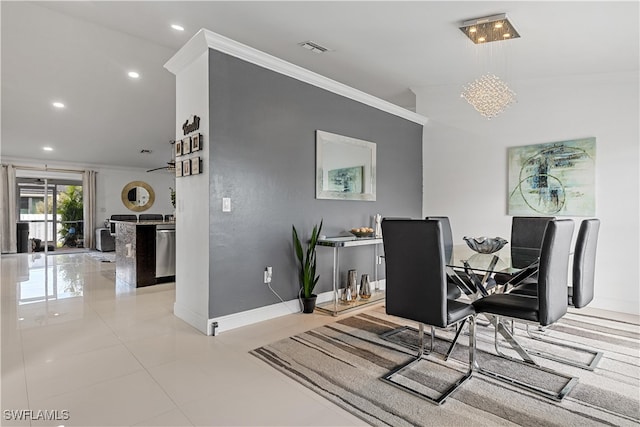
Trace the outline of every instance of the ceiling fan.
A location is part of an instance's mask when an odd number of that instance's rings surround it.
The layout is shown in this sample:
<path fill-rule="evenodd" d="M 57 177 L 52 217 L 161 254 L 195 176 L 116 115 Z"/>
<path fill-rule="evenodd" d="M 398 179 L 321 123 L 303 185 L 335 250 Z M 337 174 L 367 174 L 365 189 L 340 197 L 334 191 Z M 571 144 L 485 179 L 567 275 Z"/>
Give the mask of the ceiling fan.
<path fill-rule="evenodd" d="M 151 169 L 146 171 L 147 172 L 152 172 L 160 170 L 164 170 L 171 171 L 169 172 L 175 171 L 175 159 L 173 154 L 174 152 L 173 147 L 171 150 L 172 153 L 171 160 L 167 162 L 167 165 L 165 166 L 160 167 Z M 169 141 L 171 146 L 175 145 L 175 140 Z"/>

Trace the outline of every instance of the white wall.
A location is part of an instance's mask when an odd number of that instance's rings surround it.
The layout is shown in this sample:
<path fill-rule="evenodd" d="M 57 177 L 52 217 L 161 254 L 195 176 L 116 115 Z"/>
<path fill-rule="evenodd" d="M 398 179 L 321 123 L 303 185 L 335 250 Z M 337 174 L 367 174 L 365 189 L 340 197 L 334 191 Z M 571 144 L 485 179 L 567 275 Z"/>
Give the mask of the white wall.
<path fill-rule="evenodd" d="M 96 183 L 97 200 L 96 207 L 96 227 L 100 226 L 104 220 L 115 214 L 173 214 L 174 210 L 170 198 L 170 187 L 175 188 L 175 177 L 172 173 L 165 171 L 148 172 L 136 169 L 120 169 L 105 167 L 97 168 Z M 123 187 L 131 181 L 143 181 L 150 185 L 155 194 L 155 201 L 151 208 L 142 212 L 134 212 L 127 209 L 122 203 L 121 194 Z"/>
<path fill-rule="evenodd" d="M 201 53 L 194 60 L 182 65 L 178 69 L 170 68 L 176 75 L 176 139 L 183 138 L 182 124 L 188 119 L 191 124 L 193 114 L 200 117 L 200 128 L 198 132 L 202 135 L 202 150 L 198 153 L 202 160 L 202 170 L 200 175 L 176 178 L 176 299 L 173 313 L 205 334 L 210 334 L 209 325 L 209 265 L 210 261 L 209 250 L 210 223 L 209 206 L 209 88 L 209 54 L 206 45 L 200 46 L 195 42 L 182 49 L 189 51 L 195 44 Z M 175 56 L 179 57 L 182 51 Z"/>
<path fill-rule="evenodd" d="M 639 158 L 639 82 L 638 71 L 585 75 L 530 81 L 517 81 L 511 84 L 517 93 L 518 102 L 492 121 L 482 117 L 460 97 L 461 85 L 414 88 L 418 113 L 430 117 L 424 133 L 424 184 L 423 215 L 446 215 L 451 218 L 455 242 L 461 242 L 464 235 L 510 236 L 510 218 L 507 214 L 507 147 L 591 137 L 596 137 L 596 216 L 602 220 L 597 257 L 595 297 L 591 307 L 640 314 L 639 277 L 634 272 L 639 263 L 640 205 Z M 576 218 L 576 232 L 580 219 Z"/>

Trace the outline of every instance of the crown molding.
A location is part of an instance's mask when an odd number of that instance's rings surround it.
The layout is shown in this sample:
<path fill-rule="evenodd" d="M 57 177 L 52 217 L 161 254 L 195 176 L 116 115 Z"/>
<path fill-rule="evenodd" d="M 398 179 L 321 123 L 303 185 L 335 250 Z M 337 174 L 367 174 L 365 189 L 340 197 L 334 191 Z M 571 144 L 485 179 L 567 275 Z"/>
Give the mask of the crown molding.
<path fill-rule="evenodd" d="M 190 39 L 185 44 L 185 45 L 181 48 L 165 63 L 164 67 L 169 71 L 175 75 L 179 73 L 201 55 L 208 51 L 209 46 L 207 44 L 207 40 L 205 34 L 207 30 L 201 29 Z"/>
<path fill-rule="evenodd" d="M 150 166 L 142 167 L 114 165 L 98 163 L 76 162 L 69 162 L 54 160 L 54 161 L 32 158 L 18 157 L 2 156 L 0 161 L 3 165 L 10 164 L 18 169 L 23 168 L 33 168 L 45 170 L 50 169 L 68 169 L 81 174 L 88 169 L 100 171 L 101 169 L 133 172 L 145 172 Z"/>
<path fill-rule="evenodd" d="M 200 29 L 164 66 L 174 74 L 178 73 L 210 48 L 276 72 L 345 97 L 388 113 L 422 125 L 426 124 L 427 118 L 416 113 L 316 73 L 261 51 L 205 29 Z"/>

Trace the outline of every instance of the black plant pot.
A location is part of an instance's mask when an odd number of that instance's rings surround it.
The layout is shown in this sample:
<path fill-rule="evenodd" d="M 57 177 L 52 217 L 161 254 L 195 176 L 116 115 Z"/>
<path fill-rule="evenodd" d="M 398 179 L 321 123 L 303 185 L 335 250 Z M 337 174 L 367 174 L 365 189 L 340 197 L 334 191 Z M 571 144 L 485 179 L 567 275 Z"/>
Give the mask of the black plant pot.
<path fill-rule="evenodd" d="M 317 295 L 313 294 L 308 298 L 302 298 L 303 308 L 303 313 L 313 313 L 314 309 L 315 309 L 316 303 Z"/>

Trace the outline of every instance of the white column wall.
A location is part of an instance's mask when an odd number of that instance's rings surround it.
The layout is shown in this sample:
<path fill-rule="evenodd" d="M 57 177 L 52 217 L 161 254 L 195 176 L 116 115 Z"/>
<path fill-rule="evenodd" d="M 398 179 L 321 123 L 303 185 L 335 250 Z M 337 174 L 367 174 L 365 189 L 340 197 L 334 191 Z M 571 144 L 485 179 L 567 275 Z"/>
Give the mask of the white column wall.
<path fill-rule="evenodd" d="M 203 136 L 203 148 L 198 154 L 202 160 L 202 171 L 200 175 L 176 178 L 176 300 L 174 306 L 174 314 L 205 334 L 210 334 L 208 326 L 209 315 L 208 311 L 209 297 L 209 237 L 210 233 L 209 196 L 209 84 L 208 49 L 204 48 L 203 53 L 179 70 L 176 75 L 176 139 L 184 138 L 182 125 L 188 118 L 191 124 L 193 114 L 200 117 L 200 132 Z M 184 156 L 176 158 L 177 162 L 188 157 Z"/>
<path fill-rule="evenodd" d="M 461 85 L 453 85 L 415 88 L 418 113 L 430 118 L 425 128 L 423 146 L 424 165 L 423 184 L 424 188 L 423 211 L 424 215 L 448 215 L 451 219 L 455 242 L 461 243 L 464 235 L 510 236 L 510 218 L 507 214 L 507 147 L 591 137 L 596 137 L 596 216 L 602 220 L 597 257 L 595 297 L 591 307 L 640 314 L 640 285 L 638 275 L 633 272 L 639 263 L 640 205 L 639 95 L 638 70 L 627 72 L 575 76 L 540 80 L 515 82 L 514 88 L 518 95 L 518 102 L 501 115 L 491 120 L 484 119 L 460 97 Z M 581 218 L 576 218 L 576 231 Z"/>

